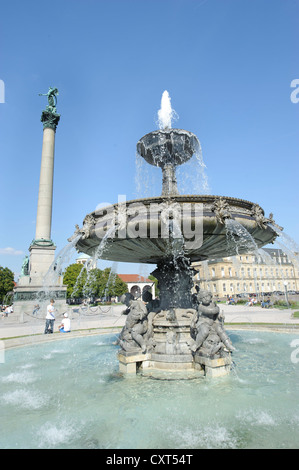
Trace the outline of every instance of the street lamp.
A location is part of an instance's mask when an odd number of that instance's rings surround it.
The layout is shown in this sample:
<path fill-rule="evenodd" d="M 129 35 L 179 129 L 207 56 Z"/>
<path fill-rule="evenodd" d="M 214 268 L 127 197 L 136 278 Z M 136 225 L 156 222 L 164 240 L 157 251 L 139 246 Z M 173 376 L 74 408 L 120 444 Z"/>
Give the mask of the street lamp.
<path fill-rule="evenodd" d="M 285 293 L 285 297 L 287 305 L 287 308 L 289 308 L 288 295 L 287 289 L 288 283 L 287 281 L 284 281 Z"/>

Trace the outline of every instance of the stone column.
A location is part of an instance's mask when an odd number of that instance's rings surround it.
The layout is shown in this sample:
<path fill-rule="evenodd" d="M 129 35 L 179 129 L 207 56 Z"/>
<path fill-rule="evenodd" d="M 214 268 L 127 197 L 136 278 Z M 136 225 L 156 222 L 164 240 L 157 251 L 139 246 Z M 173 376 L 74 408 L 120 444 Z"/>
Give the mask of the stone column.
<path fill-rule="evenodd" d="M 56 113 L 56 108 L 48 106 L 42 113 L 41 120 L 43 124 L 43 139 L 41 164 L 38 201 L 35 238 L 32 242 L 29 248 L 30 254 L 30 261 L 29 265 L 30 273 L 30 282 L 36 285 L 40 284 L 43 278 L 54 260 L 56 247 L 51 238 L 52 207 L 53 193 L 54 159 L 55 134 L 58 123 L 60 119 L 60 115 Z"/>
<path fill-rule="evenodd" d="M 52 128 L 45 128 L 43 132 L 43 140 L 40 175 L 38 201 L 35 240 L 50 240 L 51 236 L 52 203 L 53 195 L 54 153 L 55 132 Z"/>

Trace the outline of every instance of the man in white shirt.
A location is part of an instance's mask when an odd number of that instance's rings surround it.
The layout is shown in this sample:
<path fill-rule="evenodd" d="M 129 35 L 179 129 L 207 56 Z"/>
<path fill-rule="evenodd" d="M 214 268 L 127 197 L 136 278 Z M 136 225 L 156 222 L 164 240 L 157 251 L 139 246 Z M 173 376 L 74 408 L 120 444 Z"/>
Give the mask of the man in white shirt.
<path fill-rule="evenodd" d="M 63 333 L 71 332 L 70 331 L 70 320 L 67 313 L 64 314 L 64 319 L 62 321 L 60 326 L 59 327 L 59 331 Z"/>
<path fill-rule="evenodd" d="M 44 334 L 54 333 L 53 332 L 55 317 L 55 312 L 54 301 L 55 300 L 51 299 L 50 303 L 47 307 L 46 323 L 45 328 Z"/>

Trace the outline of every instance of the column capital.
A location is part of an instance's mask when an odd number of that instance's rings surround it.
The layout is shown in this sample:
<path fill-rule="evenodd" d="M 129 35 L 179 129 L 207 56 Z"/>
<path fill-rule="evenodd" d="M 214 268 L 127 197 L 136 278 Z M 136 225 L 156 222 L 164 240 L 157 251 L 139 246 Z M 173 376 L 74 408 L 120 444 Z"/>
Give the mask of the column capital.
<path fill-rule="evenodd" d="M 41 121 L 43 124 L 43 129 L 50 128 L 54 130 L 55 133 L 56 131 L 56 129 L 60 119 L 60 114 L 58 114 L 48 109 L 42 111 L 41 120 Z"/>

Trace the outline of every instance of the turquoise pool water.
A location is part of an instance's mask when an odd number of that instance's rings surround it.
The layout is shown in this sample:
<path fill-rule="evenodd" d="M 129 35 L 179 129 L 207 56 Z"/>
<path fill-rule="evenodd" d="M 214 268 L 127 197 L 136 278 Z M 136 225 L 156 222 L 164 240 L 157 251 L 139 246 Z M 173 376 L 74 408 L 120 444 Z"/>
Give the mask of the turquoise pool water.
<path fill-rule="evenodd" d="M 247 331 L 229 331 L 230 336 L 237 350 L 233 356 L 235 367 L 229 376 L 211 379 L 201 378 L 190 380 L 156 380 L 140 376 L 125 378 L 119 375 L 114 335 L 82 337 L 5 351 L 5 362 L 0 364 L 1 405 L 0 410 L 0 448 L 80 448 L 135 449 L 266 448 L 299 448 L 299 364 L 294 358 L 294 348 L 290 345 L 299 335 L 278 333 Z"/>

